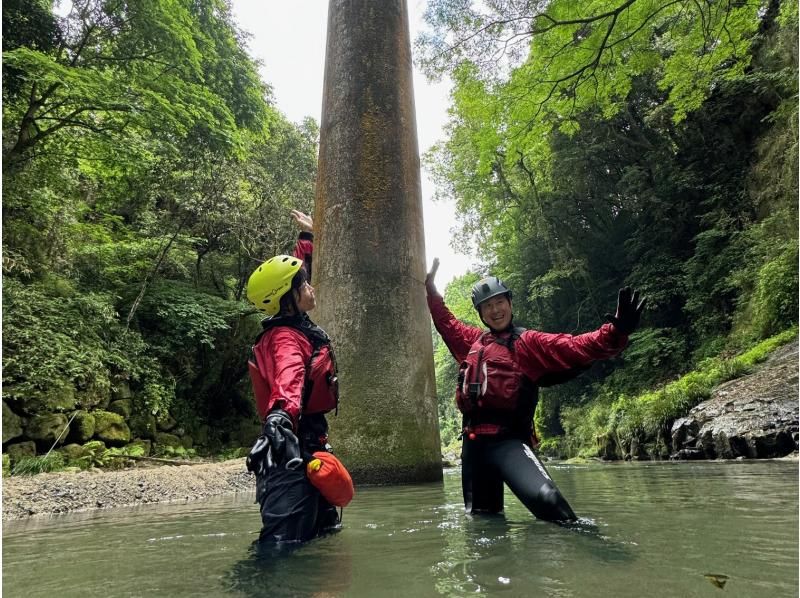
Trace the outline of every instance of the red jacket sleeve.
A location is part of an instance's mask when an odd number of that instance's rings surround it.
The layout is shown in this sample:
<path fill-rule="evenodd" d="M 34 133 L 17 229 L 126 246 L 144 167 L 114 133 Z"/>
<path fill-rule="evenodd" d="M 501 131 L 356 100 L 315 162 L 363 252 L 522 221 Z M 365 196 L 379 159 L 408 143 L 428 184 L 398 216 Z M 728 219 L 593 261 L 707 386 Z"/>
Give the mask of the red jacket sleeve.
<path fill-rule="evenodd" d="M 299 235 L 293 254 L 296 257 L 303 260 L 306 271 L 310 280 L 312 272 L 313 235 L 312 233 L 304 231 L 299 234 Z"/>
<path fill-rule="evenodd" d="M 565 371 L 574 368 L 587 366 L 595 361 L 612 357 L 620 353 L 627 343 L 628 337 L 620 333 L 611 324 L 607 323 L 595 331 L 575 336 L 567 334 L 554 334 L 531 330 L 525 331 L 518 340 L 516 345 L 519 357 L 519 362 L 525 374 L 534 382 L 545 374 Z"/>
<path fill-rule="evenodd" d="M 446 306 L 441 295 L 428 293 L 427 300 L 429 309 L 435 328 L 439 333 L 453 356 L 459 363 L 465 359 L 471 346 L 483 333 L 481 329 L 460 322 Z"/>
<path fill-rule="evenodd" d="M 287 327 L 278 327 L 266 333 L 254 348 L 257 364 L 269 387 L 269 397 L 268 404 L 270 409 L 281 408 L 289 414 L 296 426 L 302 407 L 302 395 L 305 378 L 305 368 L 311 354 L 311 346 L 307 339 L 298 332 Z"/>

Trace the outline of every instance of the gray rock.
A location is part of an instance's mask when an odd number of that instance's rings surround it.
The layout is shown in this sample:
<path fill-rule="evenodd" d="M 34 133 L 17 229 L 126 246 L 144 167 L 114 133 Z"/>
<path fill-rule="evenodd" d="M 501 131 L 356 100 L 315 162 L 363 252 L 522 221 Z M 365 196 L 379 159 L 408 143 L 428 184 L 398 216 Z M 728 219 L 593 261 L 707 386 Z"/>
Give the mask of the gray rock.
<path fill-rule="evenodd" d="M 2 443 L 5 444 L 9 441 L 17 437 L 22 435 L 23 431 L 22 423 L 22 419 L 11 410 L 3 400 L 2 407 Z"/>
<path fill-rule="evenodd" d="M 694 407 L 686 417 L 675 421 L 671 429 L 673 453 L 672 458 L 685 458 L 699 451 L 707 458 L 769 458 L 785 456 L 798 449 L 798 347 L 793 343 L 779 349 L 754 373 L 722 384 L 713 391 L 710 399 Z"/>

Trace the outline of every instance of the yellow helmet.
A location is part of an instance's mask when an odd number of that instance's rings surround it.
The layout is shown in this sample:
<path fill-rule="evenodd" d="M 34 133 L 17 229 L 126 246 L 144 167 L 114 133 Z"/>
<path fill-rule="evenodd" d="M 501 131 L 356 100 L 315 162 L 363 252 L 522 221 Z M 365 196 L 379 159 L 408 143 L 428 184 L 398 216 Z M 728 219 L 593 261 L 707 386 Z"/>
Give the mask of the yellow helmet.
<path fill-rule="evenodd" d="M 247 291 L 248 300 L 258 309 L 270 316 L 276 315 L 280 309 L 280 300 L 291 288 L 291 283 L 293 278 L 303 265 L 303 261 L 296 257 L 285 255 L 278 255 L 266 261 L 253 272 L 248 280 Z"/>

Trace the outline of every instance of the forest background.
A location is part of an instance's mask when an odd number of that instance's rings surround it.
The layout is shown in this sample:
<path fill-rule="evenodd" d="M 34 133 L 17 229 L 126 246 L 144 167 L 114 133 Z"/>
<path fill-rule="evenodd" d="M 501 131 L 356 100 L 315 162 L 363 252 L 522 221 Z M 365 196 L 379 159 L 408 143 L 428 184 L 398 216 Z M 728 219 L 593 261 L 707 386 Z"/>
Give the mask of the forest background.
<path fill-rule="evenodd" d="M 592 2 L 498 0 L 473 6 L 463 0 L 431 0 L 426 14 L 429 30 L 417 39 L 417 57 L 431 78 L 448 73 L 454 82 L 446 139 L 425 155 L 440 194 L 456 200 L 461 226 L 456 242 L 480 255 L 481 267 L 447 285 L 446 300 L 457 317 L 477 323 L 468 290 L 481 272 L 491 270 L 513 287 L 516 322 L 545 331 L 583 332 L 599 326 L 622 285 L 635 286 L 648 297 L 648 313 L 623 356 L 595 367 L 568 384 L 544 390 L 535 421 L 546 452 L 558 456 L 598 455 L 611 436 L 623 451 L 635 440 L 653 456 L 666 456 L 668 427 L 719 382 L 744 373 L 771 348 L 796 336 L 798 273 L 797 2 L 603 0 Z M 312 211 L 319 128 L 315 121 L 291 124 L 276 108 L 225 0 L 75 1 L 66 17 L 55 14 L 49 0 L 10 0 L 3 3 L 3 448 L 20 462 L 48 449 L 67 423 L 70 432 L 58 441 L 84 447 L 63 453 L 42 469 L 101 460 L 106 446 L 165 454 L 220 453 L 250 445 L 258 431 L 245 360 L 261 319 L 242 299 L 247 277 L 262 258 L 291 249 L 296 230 L 285 216 L 291 208 Z M 440 420 L 443 444 L 455 443 L 460 422 L 451 396 L 457 364 L 435 336 Z"/>

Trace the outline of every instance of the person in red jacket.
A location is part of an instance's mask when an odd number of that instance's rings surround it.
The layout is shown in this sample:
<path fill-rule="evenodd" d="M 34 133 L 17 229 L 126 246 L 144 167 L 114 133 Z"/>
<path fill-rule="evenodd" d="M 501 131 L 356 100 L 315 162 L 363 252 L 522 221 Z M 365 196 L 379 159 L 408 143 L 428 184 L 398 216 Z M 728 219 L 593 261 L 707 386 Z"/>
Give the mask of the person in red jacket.
<path fill-rule="evenodd" d="M 628 336 L 638 325 L 645 301 L 638 301 L 638 293 L 626 288 L 619 291 L 617 313 L 597 330 L 582 335 L 552 334 L 513 326 L 512 293 L 497 277 L 484 277 L 473 286 L 472 302 L 488 331 L 462 323 L 455 318 L 436 289 L 434 279 L 439 263 L 437 257 L 425 280 L 428 305 L 435 326 L 453 356 L 460 365 L 456 395 L 457 404 L 463 415 L 462 486 L 466 513 L 500 513 L 503 509 L 503 482 L 507 484 L 511 490 L 538 519 L 561 522 L 576 521 L 576 515 L 533 450 L 537 443 L 532 422 L 538 398 L 538 388 L 567 380 L 589 366 L 592 362 L 617 355 L 627 344 Z"/>
<path fill-rule="evenodd" d="M 313 223 L 311 217 L 293 209 L 292 215 L 301 230 L 293 255 L 278 255 L 265 262 L 250 276 L 246 294 L 253 305 L 268 316 L 262 323 L 263 329 L 256 340 L 249 366 L 258 411 L 264 423 L 262 433 L 247 459 L 248 469 L 256 474 L 257 499 L 263 524 L 259 539 L 260 543 L 279 544 L 302 542 L 339 527 L 339 514 L 310 481 L 305 465 L 314 460 L 313 453 L 320 451 L 331 452 L 327 441 L 328 425 L 324 415 L 338 407 L 338 394 L 335 361 L 328 335 L 310 320 L 307 313 L 316 306 L 315 292 L 310 283 L 313 246 Z"/>

